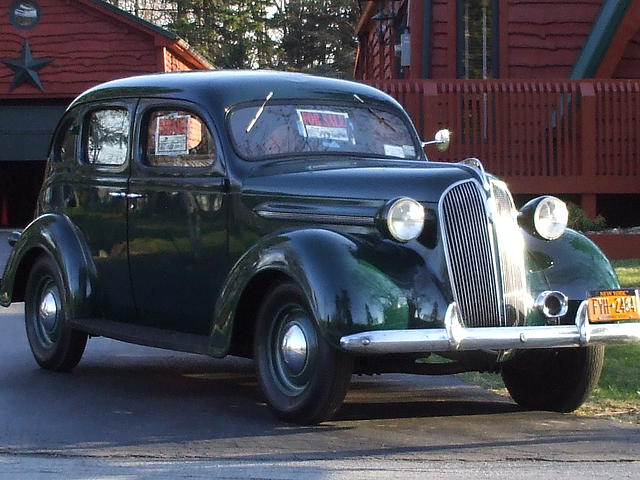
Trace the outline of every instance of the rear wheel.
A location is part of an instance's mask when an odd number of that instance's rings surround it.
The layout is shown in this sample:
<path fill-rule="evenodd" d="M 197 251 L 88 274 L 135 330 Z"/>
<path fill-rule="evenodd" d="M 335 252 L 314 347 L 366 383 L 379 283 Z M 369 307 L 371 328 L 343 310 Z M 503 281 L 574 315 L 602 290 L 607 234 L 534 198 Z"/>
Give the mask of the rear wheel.
<path fill-rule="evenodd" d="M 278 417 L 287 421 L 304 424 L 314 424 L 330 418 L 341 405 L 348 389 L 353 368 L 353 361 L 350 356 L 330 346 L 319 332 L 316 322 L 311 313 L 304 295 L 298 286 L 292 283 L 284 283 L 275 287 L 266 297 L 259 311 L 254 341 L 256 369 L 259 383 L 269 405 Z"/>
<path fill-rule="evenodd" d="M 56 371 L 69 371 L 77 365 L 81 358 L 85 348 L 87 337 L 85 333 L 71 328 L 68 324 L 66 314 L 66 294 L 61 274 L 55 262 L 49 256 L 43 255 L 36 259 L 28 278 L 25 295 L 25 323 L 28 340 L 33 354 L 38 364 L 43 368 Z"/>
<path fill-rule="evenodd" d="M 551 350 L 526 350 L 518 352 L 513 359 L 503 365 L 501 372 L 505 385 L 513 399 L 521 406 L 528 409 L 564 412 L 570 412 L 582 405 L 599 381 L 604 359 L 604 346 L 590 346 L 577 348 L 566 348 Z"/>

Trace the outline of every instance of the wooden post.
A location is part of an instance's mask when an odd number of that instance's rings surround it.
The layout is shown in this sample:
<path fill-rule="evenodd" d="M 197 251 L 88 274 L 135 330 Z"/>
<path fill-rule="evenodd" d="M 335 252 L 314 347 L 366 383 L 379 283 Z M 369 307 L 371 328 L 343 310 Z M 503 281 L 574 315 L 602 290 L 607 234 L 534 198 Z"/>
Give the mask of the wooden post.
<path fill-rule="evenodd" d="M 409 23 L 410 21 L 409 30 L 411 36 L 409 78 L 414 79 L 420 78 L 423 66 L 423 54 L 422 50 L 423 46 L 424 10 L 424 2 L 422 0 L 410 2 Z"/>
<path fill-rule="evenodd" d="M 447 51 L 446 56 L 446 66 L 439 76 L 439 78 L 443 78 L 452 79 L 456 78 L 457 62 L 457 53 L 456 49 L 457 41 L 457 20 L 456 1 L 451 0 L 446 2 L 438 8 L 444 11 L 444 16 L 446 23 L 446 34 L 447 38 L 446 43 L 446 47 Z"/>
<path fill-rule="evenodd" d="M 587 216 L 589 218 L 593 219 L 597 214 L 597 198 L 596 194 L 589 193 L 591 194 L 582 194 L 580 199 L 581 203 L 581 208 Z"/>
<path fill-rule="evenodd" d="M 443 118 L 442 113 L 439 108 L 438 103 L 438 93 L 437 82 L 433 81 L 425 81 L 422 83 L 423 91 L 423 115 L 421 128 L 422 139 L 428 141 L 432 140 L 435 133 L 440 127 L 439 123 Z"/>
<path fill-rule="evenodd" d="M 593 190 L 594 182 L 597 172 L 596 115 L 596 99 L 594 85 L 590 82 L 580 82 L 581 108 L 581 155 L 582 163 L 581 176 L 585 180 L 584 185 L 591 185 L 591 190 Z M 581 207 L 589 218 L 594 218 L 597 212 L 596 205 L 596 197 L 595 192 L 591 191 L 581 193 Z"/>
<path fill-rule="evenodd" d="M 499 40 L 499 78 L 508 78 L 510 73 L 509 68 L 510 67 L 509 60 L 509 15 L 508 17 L 509 4 L 509 0 L 499 0 L 498 4 L 499 20 L 498 32 Z"/>

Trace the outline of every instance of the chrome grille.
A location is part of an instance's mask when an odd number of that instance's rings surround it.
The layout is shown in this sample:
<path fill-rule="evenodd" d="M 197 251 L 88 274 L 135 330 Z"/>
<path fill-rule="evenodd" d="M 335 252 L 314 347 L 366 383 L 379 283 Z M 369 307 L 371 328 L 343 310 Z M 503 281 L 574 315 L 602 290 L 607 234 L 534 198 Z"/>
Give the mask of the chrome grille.
<path fill-rule="evenodd" d="M 494 226 L 496 233 L 500 263 L 504 308 L 505 321 L 507 325 L 523 324 L 528 307 L 527 302 L 528 295 L 526 284 L 524 257 L 524 241 L 517 222 L 515 206 L 506 185 L 502 182 L 493 180 L 491 184 L 493 198 L 495 203 Z"/>
<path fill-rule="evenodd" d="M 492 208 L 492 222 L 488 218 L 485 197 L 478 183 L 470 180 L 455 185 L 443 195 L 440 204 L 440 221 L 444 239 L 446 256 L 455 300 L 459 305 L 465 327 L 487 327 L 523 324 L 530 305 L 526 282 L 524 259 L 524 241 L 517 222 L 513 200 L 505 184 L 496 180 L 491 180 Z M 491 229 L 490 225 L 495 229 L 495 236 Z M 494 237 L 497 242 L 497 249 L 494 243 Z"/>
<path fill-rule="evenodd" d="M 454 297 L 460 308 L 465 327 L 490 327 L 503 325 L 502 304 L 492 236 L 486 209 L 485 197 L 476 181 L 466 181 L 455 185 L 444 194 L 440 202 L 440 219 L 445 245 L 445 249 L 452 285 Z"/>

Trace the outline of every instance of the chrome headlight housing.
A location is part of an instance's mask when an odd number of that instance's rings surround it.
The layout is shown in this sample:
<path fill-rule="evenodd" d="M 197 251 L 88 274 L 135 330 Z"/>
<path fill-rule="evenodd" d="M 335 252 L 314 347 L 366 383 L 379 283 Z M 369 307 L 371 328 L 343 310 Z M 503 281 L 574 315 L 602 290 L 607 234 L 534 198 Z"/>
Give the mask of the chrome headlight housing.
<path fill-rule="evenodd" d="M 529 202 L 521 209 L 520 216 L 520 224 L 531 233 L 544 239 L 549 240 L 553 240 L 558 238 L 565 232 L 568 221 L 568 210 L 566 204 L 558 198 L 551 196 L 544 196 L 533 199 Z"/>
<path fill-rule="evenodd" d="M 381 216 L 388 234 L 394 239 L 401 242 L 407 242 L 416 238 L 421 234 L 424 227 L 425 219 L 425 213 L 424 208 L 420 203 L 413 199 L 405 197 L 390 201 L 384 208 Z"/>

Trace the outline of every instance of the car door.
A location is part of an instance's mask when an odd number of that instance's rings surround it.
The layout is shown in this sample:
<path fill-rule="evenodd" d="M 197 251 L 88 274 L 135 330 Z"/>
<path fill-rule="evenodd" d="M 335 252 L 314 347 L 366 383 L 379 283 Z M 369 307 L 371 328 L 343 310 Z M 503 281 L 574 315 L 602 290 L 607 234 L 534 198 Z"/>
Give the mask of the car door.
<path fill-rule="evenodd" d="M 227 203 L 225 193 L 227 184 L 215 134 L 208 124 L 206 115 L 191 104 L 181 102 L 144 100 L 139 103 L 136 124 L 137 148 L 129 185 L 129 222 L 128 229 L 130 272 L 137 311 L 137 323 L 141 325 L 195 334 L 208 334 L 218 293 L 227 269 Z"/>
<path fill-rule="evenodd" d="M 78 125 L 72 121 L 62 133 L 68 156 L 75 152 L 75 161 L 69 163 L 69 168 L 62 169 L 54 183 L 60 211 L 70 218 L 88 246 L 96 272 L 97 283 L 95 291 L 89 293 L 94 297 L 95 319 L 118 321 L 129 321 L 134 318 L 135 308 L 129 281 L 129 273 L 127 253 L 127 207 L 126 196 L 130 165 L 131 140 L 136 100 L 92 104 L 81 110 Z M 79 141 L 73 140 L 81 132 Z"/>

